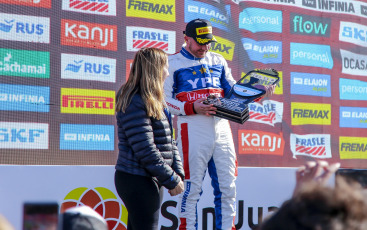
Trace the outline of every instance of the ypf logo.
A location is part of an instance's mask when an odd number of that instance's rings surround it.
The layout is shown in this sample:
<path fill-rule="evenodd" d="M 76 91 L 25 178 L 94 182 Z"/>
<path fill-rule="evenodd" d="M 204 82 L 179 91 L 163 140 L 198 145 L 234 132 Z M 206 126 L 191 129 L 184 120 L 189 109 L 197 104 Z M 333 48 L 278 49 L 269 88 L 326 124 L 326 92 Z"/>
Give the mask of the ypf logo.
<path fill-rule="evenodd" d="M 74 207 L 85 205 L 89 206 L 102 216 L 106 221 L 110 230 L 126 230 L 127 224 L 128 213 L 126 208 L 123 204 L 118 201 L 116 196 L 113 192 L 106 188 L 102 187 L 97 187 L 93 189 L 89 189 L 85 187 L 80 187 L 74 189 L 67 194 L 64 199 L 60 209 L 61 213 L 65 212 L 65 210 L 69 208 Z"/>

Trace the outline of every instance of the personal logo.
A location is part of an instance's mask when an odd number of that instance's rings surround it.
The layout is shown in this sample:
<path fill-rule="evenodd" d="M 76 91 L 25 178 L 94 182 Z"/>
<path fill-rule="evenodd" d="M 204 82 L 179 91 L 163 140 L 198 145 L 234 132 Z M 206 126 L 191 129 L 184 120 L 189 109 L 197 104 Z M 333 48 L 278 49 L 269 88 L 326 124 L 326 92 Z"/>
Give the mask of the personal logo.
<path fill-rule="evenodd" d="M 355 80 L 351 79 L 339 78 L 339 89 L 340 99 L 343 100 L 367 100 L 367 82 L 365 81 Z"/>
<path fill-rule="evenodd" d="M 235 43 L 231 41 L 218 36 L 215 36 L 217 42 L 213 43 L 210 51 L 218 53 L 222 55 L 226 60 L 231 61 L 232 61 L 234 53 L 235 47 Z"/>
<path fill-rule="evenodd" d="M 116 195 L 110 190 L 106 188 L 102 187 L 89 188 L 85 187 L 79 187 L 72 190 L 67 194 L 65 196 L 60 206 L 60 212 L 63 213 L 66 209 L 79 206 L 85 205 L 90 207 L 102 216 L 106 221 L 110 230 L 127 230 L 127 225 L 128 213 L 126 208 L 123 203 L 118 200 Z"/>
<path fill-rule="evenodd" d="M 90 48 L 101 49 L 106 50 L 117 51 L 117 26 L 115 25 L 99 24 L 80 21 L 76 21 L 72 20 L 62 19 L 61 22 L 61 44 L 68 46 L 74 46 Z"/>
<path fill-rule="evenodd" d="M 309 125 L 307 124 L 316 125 L 331 125 L 331 105 L 329 104 L 307 103 L 303 103 L 293 102 L 291 104 L 291 124 L 294 125 Z"/>
<path fill-rule="evenodd" d="M 351 52 L 346 50 L 340 49 L 341 56 L 342 60 L 342 73 L 345 74 L 361 76 L 367 76 L 367 55 L 363 55 Z"/>
<path fill-rule="evenodd" d="M 244 9 L 239 16 L 239 28 L 247 30 L 253 33 L 260 32 L 269 32 L 282 33 L 282 11 L 278 11 L 258 8 L 253 8 L 249 7 Z"/>
<path fill-rule="evenodd" d="M 12 14 L 0 13 L 0 39 L 5 40 L 41 43 L 50 43 L 50 18 L 46 17 L 39 17 L 23 15 Z"/>
<path fill-rule="evenodd" d="M 126 0 L 126 17 L 134 17 L 145 18 L 162 21 L 172 22 L 176 22 L 176 15 L 175 0 L 155 1 L 157 0 Z"/>
<path fill-rule="evenodd" d="M 299 43 L 294 43 L 290 42 L 290 64 L 293 65 L 312 66 L 330 69 L 334 68 L 333 67 L 333 61 L 330 46 L 326 45 L 315 44 Z"/>
<path fill-rule="evenodd" d="M 142 48 L 147 47 L 151 47 L 158 48 L 163 50 L 169 54 L 175 54 L 176 39 L 176 35 L 175 31 L 162 30 L 158 29 L 142 27 L 136 27 L 126 26 L 126 35 L 127 51 L 133 51 L 135 52 Z"/>
<path fill-rule="evenodd" d="M 238 145 L 239 154 L 247 154 L 266 155 L 270 155 L 283 156 L 285 142 L 282 133 L 278 134 L 254 130 L 238 130 L 238 139 L 239 147 Z"/>
<path fill-rule="evenodd" d="M 265 124 L 272 126 L 273 126 L 277 123 L 281 123 L 283 118 L 283 104 L 284 103 L 271 100 L 266 100 L 261 103 L 263 104 L 257 103 L 251 103 L 248 105 L 249 111 L 250 116 L 249 121 Z"/>
<path fill-rule="evenodd" d="M 112 16 L 116 16 L 116 0 L 62 0 L 62 9 L 68 11 L 72 11 L 76 12 L 94 14 Z"/>
<path fill-rule="evenodd" d="M 340 123 L 340 127 L 349 128 L 361 128 L 366 129 L 367 127 L 367 108 L 363 107 L 340 107 L 340 111 L 339 115 L 340 117 L 339 121 Z"/>
<path fill-rule="evenodd" d="M 10 4 L 19 5 L 29 6 L 36 7 L 51 8 L 51 0 L 10 0 L 12 1 L 6 0 L 0 0 L 0 3 Z"/>
<path fill-rule="evenodd" d="M 303 73 L 295 72 L 291 72 L 291 94 L 304 95 L 318 96 L 323 97 L 331 97 L 331 92 L 330 75 L 321 74 Z"/>
<path fill-rule="evenodd" d="M 267 40 L 265 41 L 256 41 L 252 39 L 247 38 L 243 38 L 241 39 L 243 46 L 244 50 L 246 51 L 252 61 L 257 61 L 265 64 L 274 63 L 282 63 L 282 42 L 280 41 Z"/>
<path fill-rule="evenodd" d="M 290 138 L 290 146 L 294 159 L 297 159 L 297 156 L 306 156 L 321 159 L 332 158 L 331 147 L 330 134 L 314 134 L 300 135 L 291 133 Z"/>
<path fill-rule="evenodd" d="M 339 139 L 339 149 L 340 159 L 367 159 L 367 138 L 365 137 L 358 137 L 344 136 L 340 136 Z"/>
<path fill-rule="evenodd" d="M 50 53 L 48 52 L 34 51 L 24 50 L 6 49 L 0 48 L 0 75 L 11 76 L 27 77 L 42 78 L 50 78 Z"/>
<path fill-rule="evenodd" d="M 367 47 L 367 26 L 361 24 L 350 22 L 341 21 L 340 23 L 339 36 L 339 40 L 361 46 L 366 47 Z"/>
<path fill-rule="evenodd" d="M 331 23 L 331 18 L 324 17 L 320 17 L 308 15 L 292 13 L 290 13 L 290 30 L 291 34 L 296 34 L 314 36 L 326 37 L 330 37 Z"/>

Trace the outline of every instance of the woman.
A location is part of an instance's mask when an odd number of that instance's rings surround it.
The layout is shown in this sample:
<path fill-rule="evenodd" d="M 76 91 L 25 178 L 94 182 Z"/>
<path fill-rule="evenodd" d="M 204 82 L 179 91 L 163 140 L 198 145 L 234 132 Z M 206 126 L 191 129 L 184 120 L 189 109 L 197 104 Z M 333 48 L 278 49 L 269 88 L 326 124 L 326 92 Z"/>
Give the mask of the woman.
<path fill-rule="evenodd" d="M 174 196 L 181 193 L 184 187 L 183 183 L 184 173 L 180 157 L 172 135 L 171 117 L 165 104 L 164 98 L 163 83 L 168 74 L 168 62 L 166 53 L 160 49 L 152 48 L 143 48 L 136 53 L 128 80 L 118 91 L 116 105 L 119 145 L 119 153 L 116 166 L 115 179 L 116 190 L 123 201 L 128 211 L 128 230 L 149 230 L 158 228 L 159 211 L 163 196 L 163 186 L 169 190 L 170 195 Z"/>

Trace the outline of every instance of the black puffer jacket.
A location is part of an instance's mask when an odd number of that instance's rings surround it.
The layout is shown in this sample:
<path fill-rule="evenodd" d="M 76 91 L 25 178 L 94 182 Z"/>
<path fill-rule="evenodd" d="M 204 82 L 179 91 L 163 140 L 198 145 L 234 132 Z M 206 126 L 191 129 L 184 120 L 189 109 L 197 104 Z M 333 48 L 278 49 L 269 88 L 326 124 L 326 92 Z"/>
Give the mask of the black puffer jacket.
<path fill-rule="evenodd" d="M 124 113 L 120 111 L 116 115 L 118 129 L 119 149 L 119 153 L 115 169 L 124 172 L 137 175 L 155 177 L 162 185 L 168 189 L 172 189 L 176 187 L 179 182 L 179 176 L 184 179 L 184 173 L 180 157 L 174 141 L 172 137 L 171 126 L 169 121 L 166 116 L 161 120 L 157 120 L 151 117 L 148 117 L 145 105 L 140 95 L 138 93 L 133 96 L 130 104 Z"/>

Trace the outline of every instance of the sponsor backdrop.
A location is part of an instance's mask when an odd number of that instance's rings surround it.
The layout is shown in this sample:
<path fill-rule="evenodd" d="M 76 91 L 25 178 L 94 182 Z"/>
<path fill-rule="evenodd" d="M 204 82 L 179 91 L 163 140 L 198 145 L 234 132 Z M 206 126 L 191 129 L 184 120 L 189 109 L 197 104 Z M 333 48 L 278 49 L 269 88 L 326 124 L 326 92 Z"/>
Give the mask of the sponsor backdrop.
<path fill-rule="evenodd" d="M 211 20 L 218 42 L 212 46 L 212 51 L 222 54 L 227 61 L 236 80 L 252 69 L 259 68 L 273 68 L 279 71 L 281 79 L 273 96 L 258 103 L 249 104 L 250 118 L 244 125 L 232 124 L 239 166 L 270 167 L 290 167 L 297 166 L 310 159 L 324 159 L 330 162 L 340 161 L 343 168 L 367 168 L 367 3 L 360 1 L 336 0 L 104 0 L 0 0 L 0 164 L 52 165 L 114 165 L 117 157 L 117 144 L 114 112 L 115 92 L 126 80 L 135 52 L 143 47 L 157 47 L 170 54 L 178 52 L 183 42 L 183 32 L 186 22 L 199 17 Z"/>

